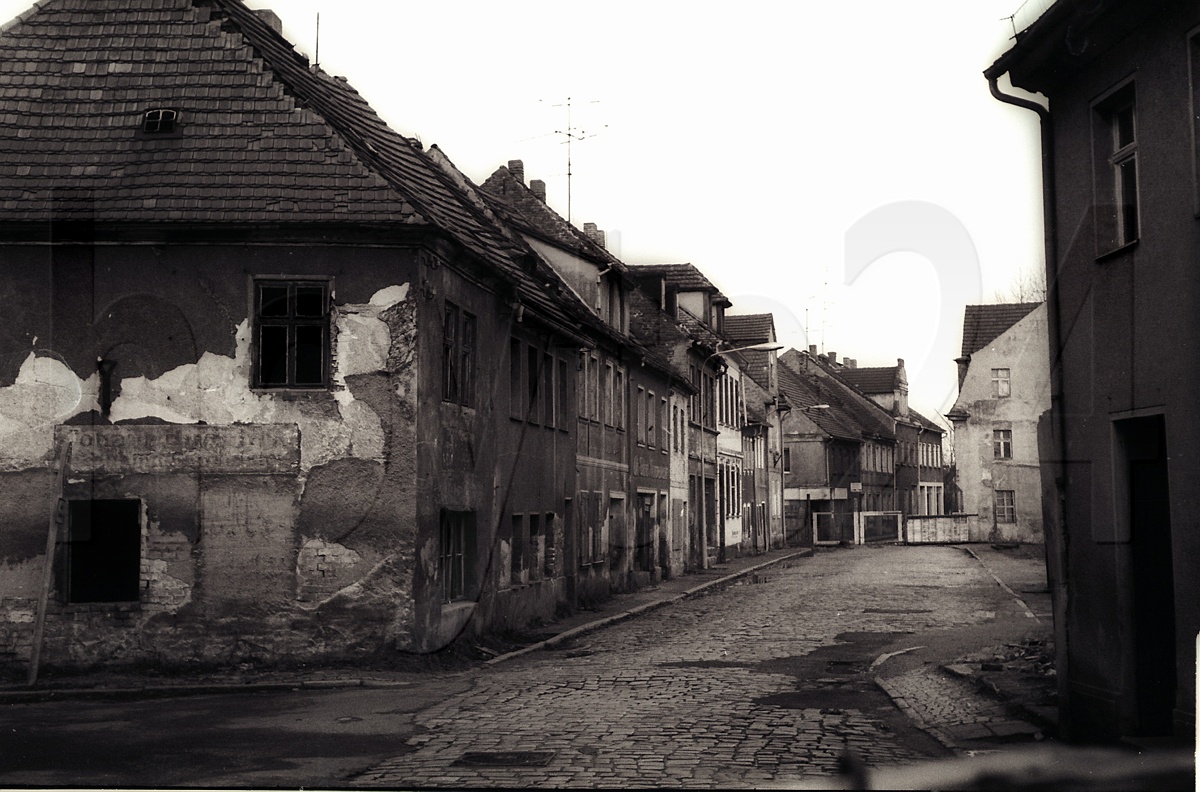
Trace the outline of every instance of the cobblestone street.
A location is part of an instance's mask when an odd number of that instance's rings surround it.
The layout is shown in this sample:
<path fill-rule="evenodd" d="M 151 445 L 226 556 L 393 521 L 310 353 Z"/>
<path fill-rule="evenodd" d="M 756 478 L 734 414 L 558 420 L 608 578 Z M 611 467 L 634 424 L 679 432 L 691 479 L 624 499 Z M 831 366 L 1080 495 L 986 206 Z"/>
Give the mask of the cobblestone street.
<path fill-rule="evenodd" d="M 954 658 L 920 657 L 930 639 L 963 630 L 995 628 L 996 641 L 1020 639 L 1037 623 L 973 556 L 953 547 L 885 547 L 836 549 L 773 568 L 709 594 L 683 601 L 547 650 L 532 653 L 478 675 L 470 689 L 422 712 L 407 751 L 359 775 L 353 783 L 369 786 L 650 787 L 750 787 L 830 776 L 848 749 L 871 767 L 892 767 L 952 754 L 953 736 L 971 740 L 973 749 L 989 750 L 1038 731 L 972 691 L 969 683 L 944 677 L 937 664 Z M 876 678 L 902 700 L 897 708 L 875 682 Z"/>

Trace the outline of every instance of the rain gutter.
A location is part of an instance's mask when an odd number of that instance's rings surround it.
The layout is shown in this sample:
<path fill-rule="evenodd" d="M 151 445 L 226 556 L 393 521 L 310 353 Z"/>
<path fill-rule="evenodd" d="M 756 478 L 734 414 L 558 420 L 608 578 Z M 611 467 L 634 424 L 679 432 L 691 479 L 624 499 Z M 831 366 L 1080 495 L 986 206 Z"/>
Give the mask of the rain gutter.
<path fill-rule="evenodd" d="M 1063 488 L 1066 484 L 1066 426 L 1063 406 L 1062 343 L 1060 292 L 1057 282 L 1058 262 L 1053 122 L 1049 108 L 1034 101 L 1004 93 L 998 85 L 999 77 L 1008 70 L 1006 57 L 985 72 L 991 93 L 998 101 L 1035 112 L 1039 116 L 1041 137 L 1043 218 L 1048 311 L 1048 326 L 1053 352 L 1050 362 L 1051 421 L 1051 453 L 1057 464 L 1054 498 L 1055 518 L 1052 531 L 1045 538 L 1048 581 L 1052 592 L 1056 676 L 1063 736 L 1069 736 L 1069 698 L 1067 604 L 1068 591 L 1067 544 Z"/>

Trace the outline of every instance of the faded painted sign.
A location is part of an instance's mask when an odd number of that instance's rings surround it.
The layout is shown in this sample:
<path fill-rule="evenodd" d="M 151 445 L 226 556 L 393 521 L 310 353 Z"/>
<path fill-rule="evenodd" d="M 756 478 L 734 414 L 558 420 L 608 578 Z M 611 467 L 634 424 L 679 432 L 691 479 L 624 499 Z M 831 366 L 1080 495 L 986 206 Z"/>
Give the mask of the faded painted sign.
<path fill-rule="evenodd" d="M 107 473 L 111 474 L 199 472 L 218 474 L 295 474 L 299 467 L 299 430 L 293 423 L 225 426 L 164 425 L 88 426 L 56 426 L 56 441 L 69 440 L 72 444 L 70 468 L 73 472 Z"/>

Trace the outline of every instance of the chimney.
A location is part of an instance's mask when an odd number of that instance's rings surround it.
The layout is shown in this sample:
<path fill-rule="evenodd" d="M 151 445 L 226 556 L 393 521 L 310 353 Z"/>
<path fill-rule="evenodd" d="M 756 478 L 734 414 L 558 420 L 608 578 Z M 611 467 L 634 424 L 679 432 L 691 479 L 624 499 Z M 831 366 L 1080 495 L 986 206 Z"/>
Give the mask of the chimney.
<path fill-rule="evenodd" d="M 278 34 L 282 36 L 283 32 L 281 19 L 272 11 L 268 9 L 259 9 L 254 12 L 260 19 L 274 30 Z"/>
<path fill-rule="evenodd" d="M 837 365 L 837 353 L 833 351 L 828 351 L 827 356 L 830 364 Z"/>
<path fill-rule="evenodd" d="M 857 367 L 857 363 L 856 359 L 846 358 L 845 357 L 844 362 L 845 366 L 850 369 L 854 369 Z"/>
<path fill-rule="evenodd" d="M 817 352 L 817 345 L 811 344 L 808 348 L 808 352 L 810 356 L 816 356 Z"/>
<path fill-rule="evenodd" d="M 509 160 L 507 164 L 508 169 L 517 180 L 523 184 L 524 184 L 524 170 L 523 161 L 519 159 Z"/>
<path fill-rule="evenodd" d="M 546 202 L 546 186 L 544 181 L 536 179 L 530 181 L 528 185 L 530 190 L 538 199 L 544 203 Z"/>
<path fill-rule="evenodd" d="M 605 232 L 598 229 L 595 223 L 588 222 L 584 224 L 584 232 L 588 239 L 602 247 L 606 247 L 605 240 Z"/>

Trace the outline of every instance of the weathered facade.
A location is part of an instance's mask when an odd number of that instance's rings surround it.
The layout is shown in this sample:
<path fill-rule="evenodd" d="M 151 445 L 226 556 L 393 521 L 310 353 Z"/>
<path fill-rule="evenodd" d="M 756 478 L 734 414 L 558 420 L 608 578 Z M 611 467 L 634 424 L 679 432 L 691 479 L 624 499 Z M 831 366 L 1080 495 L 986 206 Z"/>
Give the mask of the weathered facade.
<path fill-rule="evenodd" d="M 1195 637 L 1200 631 L 1200 592 L 1194 571 L 1200 561 L 1200 531 L 1196 530 L 1200 469 L 1193 451 L 1200 443 L 1200 412 L 1196 408 L 1195 350 L 1200 348 L 1196 259 L 1200 258 L 1200 183 L 1195 146 L 1200 100 L 1200 8 L 1193 3 L 1108 1 L 1082 5 L 1060 1 L 1051 6 L 986 73 L 996 98 L 1037 112 L 1042 128 L 1051 414 L 1042 426 L 1042 461 L 1047 553 L 1054 595 L 1062 724 L 1069 737 L 1083 740 L 1170 735 L 1190 741 L 1195 734 Z M 1014 86 L 1048 96 L 1050 108 L 1009 96 L 999 85 L 1006 73 Z"/>
<path fill-rule="evenodd" d="M 725 441 L 721 442 L 719 381 L 727 367 L 719 352 L 722 346 L 730 346 L 720 333 L 724 312 L 730 301 L 691 264 L 631 266 L 629 271 L 637 284 L 678 325 L 687 341 L 675 345 L 669 359 L 677 370 L 687 370 L 691 387 L 687 408 L 678 415 L 687 435 L 683 446 L 687 459 L 688 549 L 686 569 L 704 569 L 721 560 L 737 542 L 728 542 L 728 529 L 737 530 L 740 542 L 740 520 L 726 522 L 730 483 L 739 483 L 729 473 L 741 463 L 740 434 L 727 425 L 725 429 Z"/>
<path fill-rule="evenodd" d="M 25 667 L 38 650 L 45 666 L 112 664 L 193 665 L 364 657 L 388 650 L 435 651 L 462 635 L 552 614 L 568 583 L 562 559 L 575 487 L 574 377 L 582 318 L 564 282 L 485 208 L 466 179 L 439 154 L 392 132 L 345 83 L 308 66 L 271 22 L 235 0 L 54 0 L 0 31 L 0 289 L 17 308 L 0 320 L 0 604 L 0 662 Z M 508 390 L 519 345 L 522 389 Z"/>
<path fill-rule="evenodd" d="M 737 355 L 744 361 L 742 367 L 741 388 L 744 394 L 743 459 L 744 518 L 742 552 L 756 552 L 784 544 L 783 515 L 781 451 L 778 441 L 780 426 L 777 350 L 744 348 L 758 346 L 778 346 L 772 314 L 745 314 L 724 316 L 724 332 L 734 346 L 744 350 Z"/>
<path fill-rule="evenodd" d="M 959 363 L 959 396 L 947 417 L 953 422 L 957 484 L 963 496 L 962 511 L 971 516 L 970 538 L 975 541 L 1042 543 L 1042 494 L 1038 444 L 1038 423 L 1050 406 L 1045 304 L 967 305 L 964 321 L 964 344 Z"/>
<path fill-rule="evenodd" d="M 886 508 L 907 515 L 939 515 L 945 512 L 944 471 L 942 452 L 944 430 L 909 405 L 907 378 L 903 359 L 899 359 L 896 366 L 880 367 L 858 367 L 853 359 L 847 359 L 840 363 L 831 358 L 827 363 L 835 375 L 877 404 L 893 417 L 896 441 L 894 458 L 888 459 L 888 465 L 894 473 L 894 501 L 887 503 Z"/>
<path fill-rule="evenodd" d="M 679 388 L 690 389 L 683 375 L 671 367 L 668 357 L 635 338 L 656 320 L 643 297 L 639 302 L 627 267 L 604 248 L 602 234 L 589 223 L 580 231 L 547 206 L 541 182 L 525 184 L 523 163 L 515 159 L 493 173 L 481 188 L 494 208 L 519 230 L 528 244 L 567 282 L 580 304 L 593 313 L 587 343 L 580 351 L 576 367 L 577 407 L 577 491 L 575 497 L 578 530 L 574 592 L 585 600 L 645 585 L 682 572 L 682 551 L 673 548 L 679 538 L 671 509 L 672 409 L 678 410 Z"/>

